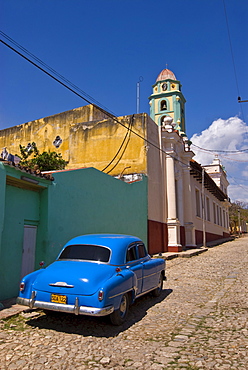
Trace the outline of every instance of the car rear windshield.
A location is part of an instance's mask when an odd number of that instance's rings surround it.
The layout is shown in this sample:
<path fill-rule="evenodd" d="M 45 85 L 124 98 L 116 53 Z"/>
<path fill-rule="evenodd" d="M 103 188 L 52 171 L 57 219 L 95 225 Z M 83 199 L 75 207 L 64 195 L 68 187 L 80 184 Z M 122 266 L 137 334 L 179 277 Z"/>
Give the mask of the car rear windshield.
<path fill-rule="evenodd" d="M 65 248 L 62 252 L 59 257 L 60 261 L 62 259 L 74 259 L 85 260 L 101 262 L 108 262 L 110 257 L 110 251 L 108 248 L 100 246 L 92 245 L 70 245 Z"/>

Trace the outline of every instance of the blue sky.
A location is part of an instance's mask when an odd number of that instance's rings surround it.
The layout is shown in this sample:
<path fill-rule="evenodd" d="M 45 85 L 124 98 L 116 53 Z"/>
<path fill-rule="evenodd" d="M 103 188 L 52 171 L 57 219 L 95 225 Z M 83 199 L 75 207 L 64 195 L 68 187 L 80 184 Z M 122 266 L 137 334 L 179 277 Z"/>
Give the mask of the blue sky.
<path fill-rule="evenodd" d="M 152 91 L 151 87 L 160 71 L 168 65 L 182 84 L 182 90 L 186 99 L 186 131 L 189 138 L 195 134 L 203 140 L 202 131 L 206 134 L 214 121 L 223 120 L 230 126 L 230 117 L 237 117 L 244 122 L 248 122 L 248 103 L 237 103 L 237 97 L 248 100 L 248 0 L 225 0 L 237 79 L 236 81 L 225 16 L 223 0 L 179 0 L 175 1 L 161 0 L 88 0 L 1 0 L 1 30 L 47 64 L 90 95 L 118 116 L 136 113 L 136 83 L 142 75 L 143 80 L 140 86 L 140 111 L 149 113 L 148 98 Z M 1 88 L 0 129 L 5 128 L 85 105 L 85 102 L 58 84 L 1 43 Z M 241 160 L 246 162 L 238 162 L 235 168 L 227 166 L 227 174 L 231 170 L 229 180 L 237 178 L 241 187 L 235 188 L 231 194 L 232 199 L 248 200 L 248 159 L 243 155 Z M 244 123 L 243 131 L 236 144 L 235 150 L 248 148 L 248 123 Z M 221 134 L 215 143 L 218 149 L 228 150 Z M 236 125 L 232 130 L 235 136 Z"/>

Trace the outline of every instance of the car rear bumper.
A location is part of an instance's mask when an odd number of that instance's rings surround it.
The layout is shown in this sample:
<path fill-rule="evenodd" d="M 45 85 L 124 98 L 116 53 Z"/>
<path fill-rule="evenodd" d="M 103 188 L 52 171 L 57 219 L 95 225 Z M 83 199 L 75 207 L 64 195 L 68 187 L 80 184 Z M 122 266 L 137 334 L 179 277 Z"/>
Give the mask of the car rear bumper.
<path fill-rule="evenodd" d="M 32 308 L 37 308 L 55 311 L 69 313 L 73 313 L 76 315 L 100 316 L 105 316 L 110 314 L 114 311 L 114 307 L 112 306 L 113 305 L 102 308 L 98 308 L 85 306 L 80 306 L 78 305 L 78 301 L 77 297 L 74 305 L 54 303 L 34 300 L 35 296 L 30 299 L 19 297 L 17 299 L 17 304 L 23 305 Z"/>

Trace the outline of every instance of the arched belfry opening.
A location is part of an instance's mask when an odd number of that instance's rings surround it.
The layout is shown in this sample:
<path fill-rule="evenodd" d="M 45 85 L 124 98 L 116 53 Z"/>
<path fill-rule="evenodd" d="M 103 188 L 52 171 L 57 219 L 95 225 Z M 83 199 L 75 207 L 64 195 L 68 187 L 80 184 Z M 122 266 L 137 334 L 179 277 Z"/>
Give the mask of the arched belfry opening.
<path fill-rule="evenodd" d="M 162 111 L 167 110 L 167 101 L 166 100 L 162 100 L 160 103 L 160 110 Z"/>

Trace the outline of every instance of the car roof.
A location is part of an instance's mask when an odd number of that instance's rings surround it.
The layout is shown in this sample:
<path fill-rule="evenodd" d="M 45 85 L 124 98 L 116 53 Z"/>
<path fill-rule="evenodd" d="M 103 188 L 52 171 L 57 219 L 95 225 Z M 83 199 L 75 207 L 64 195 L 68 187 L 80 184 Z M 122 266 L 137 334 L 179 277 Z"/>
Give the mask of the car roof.
<path fill-rule="evenodd" d="M 132 243 L 138 241 L 143 241 L 137 237 L 129 235 L 117 234 L 89 234 L 85 235 L 78 236 L 72 239 L 65 244 L 65 247 L 69 245 L 76 244 L 80 244 L 97 245 L 104 246 L 110 248 L 112 252 L 110 262 L 112 264 L 122 264 L 125 262 L 126 252 L 127 247 Z"/>

